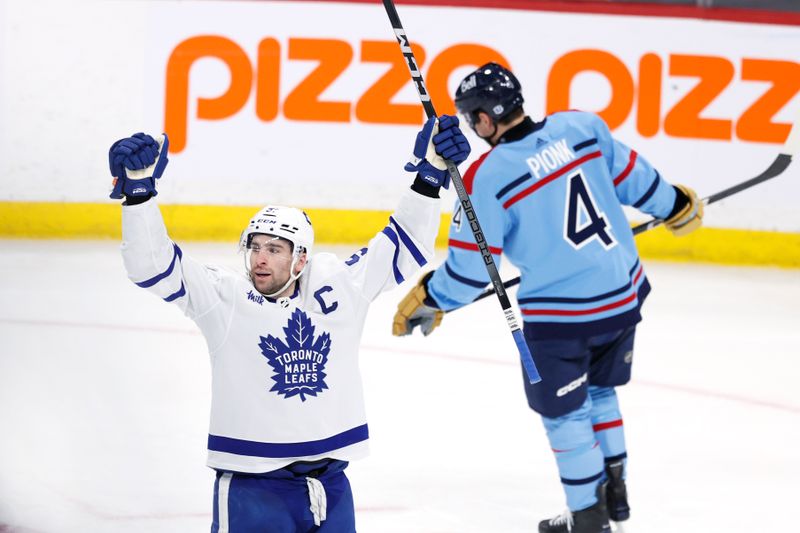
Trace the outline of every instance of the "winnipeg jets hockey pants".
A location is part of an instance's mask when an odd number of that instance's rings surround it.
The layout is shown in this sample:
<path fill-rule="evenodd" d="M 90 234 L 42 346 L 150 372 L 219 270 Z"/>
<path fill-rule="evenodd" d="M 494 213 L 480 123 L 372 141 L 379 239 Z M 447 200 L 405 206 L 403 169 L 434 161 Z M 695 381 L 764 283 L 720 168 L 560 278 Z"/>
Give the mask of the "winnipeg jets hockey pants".
<path fill-rule="evenodd" d="M 354 503 L 350 485 L 344 471 L 348 463 L 343 461 L 327 459 L 322 461 L 294 463 L 276 471 L 263 474 L 252 474 L 218 471 L 214 487 L 213 520 L 210 533 L 355 533 Z"/>
<path fill-rule="evenodd" d="M 582 338 L 564 339 L 527 340 L 529 346 L 542 378 L 542 382 L 532 385 L 525 379 L 524 384 L 529 406 L 540 415 L 551 418 L 556 418 L 579 409 L 585 402 L 588 394 L 589 386 L 612 387 L 623 385 L 630 380 L 636 326 L 631 326 L 623 329 Z"/>

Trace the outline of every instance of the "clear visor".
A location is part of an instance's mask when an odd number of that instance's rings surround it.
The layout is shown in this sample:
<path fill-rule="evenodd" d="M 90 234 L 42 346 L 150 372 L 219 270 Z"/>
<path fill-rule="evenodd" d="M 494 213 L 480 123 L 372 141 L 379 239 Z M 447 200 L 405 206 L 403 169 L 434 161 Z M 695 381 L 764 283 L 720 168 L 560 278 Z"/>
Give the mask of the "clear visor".
<path fill-rule="evenodd" d="M 466 124 L 470 129 L 474 129 L 474 114 L 470 112 L 466 112 L 461 109 L 457 109 L 457 115 L 461 123 Z"/>
<path fill-rule="evenodd" d="M 292 247 L 290 242 L 278 237 L 262 235 L 253 235 L 247 244 L 245 253 L 246 257 L 246 265 L 251 266 L 255 262 L 264 258 L 271 263 L 289 263 L 293 260 Z"/>

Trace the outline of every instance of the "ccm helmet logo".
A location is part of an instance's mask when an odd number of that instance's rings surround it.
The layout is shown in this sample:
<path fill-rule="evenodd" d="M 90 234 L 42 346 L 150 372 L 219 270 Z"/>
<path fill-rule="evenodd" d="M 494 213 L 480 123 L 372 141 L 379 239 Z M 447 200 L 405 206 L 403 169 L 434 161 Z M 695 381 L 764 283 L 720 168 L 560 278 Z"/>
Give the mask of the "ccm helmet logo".
<path fill-rule="evenodd" d="M 585 373 L 577 379 L 571 382 L 565 386 L 558 389 L 556 393 L 556 397 L 562 397 L 580 387 L 584 383 L 586 382 L 588 377 L 587 373 Z"/>

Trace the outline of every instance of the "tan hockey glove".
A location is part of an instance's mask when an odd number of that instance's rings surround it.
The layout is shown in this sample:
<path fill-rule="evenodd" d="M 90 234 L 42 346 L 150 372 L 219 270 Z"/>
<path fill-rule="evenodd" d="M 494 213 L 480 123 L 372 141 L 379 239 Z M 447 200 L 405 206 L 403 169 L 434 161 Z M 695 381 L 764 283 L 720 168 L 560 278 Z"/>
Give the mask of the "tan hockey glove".
<path fill-rule="evenodd" d="M 425 336 L 429 335 L 434 329 L 440 325 L 444 315 L 443 311 L 427 305 L 423 303 L 428 295 L 426 285 L 433 272 L 426 273 L 407 295 L 399 302 L 397 311 L 394 315 L 392 333 L 396 336 L 404 336 L 412 333 L 416 326 L 420 326 L 421 330 Z"/>
<path fill-rule="evenodd" d="M 703 211 L 704 204 L 693 189 L 683 185 L 675 185 L 678 194 L 685 196 L 685 204 L 675 213 L 664 221 L 664 225 L 676 236 L 683 236 L 697 229 L 702 225 Z M 676 202 L 680 202 L 680 197 Z"/>

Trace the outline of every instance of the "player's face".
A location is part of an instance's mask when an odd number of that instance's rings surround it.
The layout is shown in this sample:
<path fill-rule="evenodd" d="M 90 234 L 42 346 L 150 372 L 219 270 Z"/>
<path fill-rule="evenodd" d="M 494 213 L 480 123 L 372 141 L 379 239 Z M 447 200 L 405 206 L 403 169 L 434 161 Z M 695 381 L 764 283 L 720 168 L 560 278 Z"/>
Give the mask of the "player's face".
<path fill-rule="evenodd" d="M 493 145 L 492 138 L 497 133 L 497 126 L 488 114 L 481 112 L 479 112 L 473 123 L 473 129 L 477 135 Z"/>
<path fill-rule="evenodd" d="M 248 249 L 251 277 L 254 285 L 258 291 L 264 294 L 271 294 L 280 289 L 289 279 L 292 260 L 292 245 L 287 241 L 268 235 L 254 235 Z M 304 262 L 304 257 L 303 259 L 298 261 L 301 266 Z"/>

